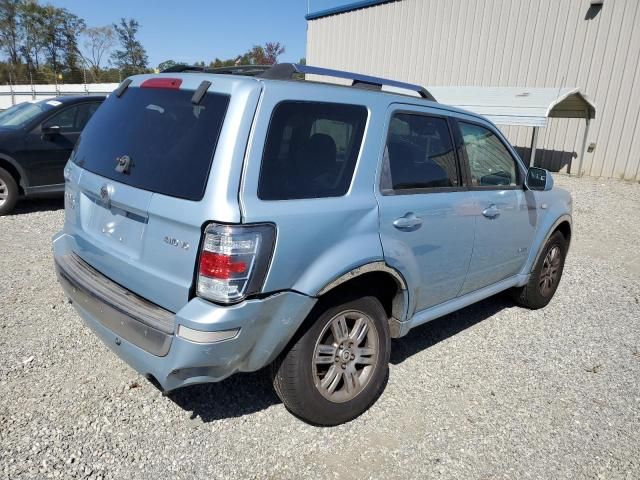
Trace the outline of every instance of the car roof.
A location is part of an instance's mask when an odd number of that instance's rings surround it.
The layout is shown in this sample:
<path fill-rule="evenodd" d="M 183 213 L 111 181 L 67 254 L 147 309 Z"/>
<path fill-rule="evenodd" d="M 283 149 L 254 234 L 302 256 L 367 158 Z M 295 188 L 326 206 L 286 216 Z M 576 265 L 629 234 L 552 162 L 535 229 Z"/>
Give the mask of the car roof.
<path fill-rule="evenodd" d="M 53 100 L 59 102 L 63 104 L 69 104 L 94 101 L 104 101 L 106 98 L 106 94 L 104 95 L 78 95 L 60 96 L 48 99 L 46 100 L 50 101 Z"/>
<path fill-rule="evenodd" d="M 215 78 L 226 77 L 239 83 L 243 82 L 258 81 L 266 85 L 275 85 L 294 82 L 298 85 L 303 85 L 307 88 L 316 89 L 353 89 L 378 99 L 382 95 L 392 103 L 406 103 L 439 109 L 443 111 L 470 116 L 493 125 L 489 119 L 473 112 L 449 105 L 437 102 L 426 88 L 421 86 L 384 78 L 374 77 L 357 73 L 304 65 L 287 63 L 272 65 L 246 65 L 212 68 L 198 66 L 178 65 L 152 76 L 171 76 L 196 75 L 213 82 Z M 317 80 L 309 80 L 304 78 L 304 74 L 311 74 L 352 80 L 352 84 L 330 83 Z M 384 91 L 383 86 L 389 88 Z"/>

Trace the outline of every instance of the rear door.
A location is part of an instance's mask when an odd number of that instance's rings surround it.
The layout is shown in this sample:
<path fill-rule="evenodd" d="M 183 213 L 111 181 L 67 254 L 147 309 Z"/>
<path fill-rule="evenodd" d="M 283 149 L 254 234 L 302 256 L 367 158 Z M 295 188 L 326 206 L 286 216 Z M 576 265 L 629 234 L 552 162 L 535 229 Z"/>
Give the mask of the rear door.
<path fill-rule="evenodd" d="M 111 95 L 88 123 L 74 151 L 70 168 L 82 168 L 72 212 L 67 208 L 68 225 L 65 230 L 75 237 L 78 255 L 106 276 L 143 297 L 172 311 L 177 311 L 189 300 L 202 230 L 208 220 L 237 221 L 240 213 L 236 202 L 235 215 L 225 213 L 226 202 L 212 200 L 235 179 L 228 169 L 223 175 L 215 173 L 220 166 L 229 165 L 238 152 L 244 151 L 251 119 L 245 120 L 245 106 L 253 113 L 259 90 L 237 90 L 242 106 L 229 113 L 233 87 L 223 79 L 198 102 L 193 102 L 194 91 L 203 80 L 197 75 L 185 75 L 185 80 L 175 79 L 158 82 L 157 76 L 148 88 L 143 77 L 133 83 L 121 96 Z M 210 174 L 214 177 L 218 192 L 212 191 Z M 222 147 L 219 143 L 223 136 L 229 139 Z M 246 103 L 247 95 L 252 96 L 251 107 Z M 241 155 L 235 159 L 241 169 Z"/>
<path fill-rule="evenodd" d="M 464 185 L 458 154 L 459 141 L 454 138 L 450 119 L 435 109 L 394 105 L 389 110 L 387 140 L 383 155 L 380 183 L 377 193 L 380 221 L 380 234 L 386 262 L 401 272 L 408 282 L 414 310 L 419 311 L 456 297 L 464 282 L 472 252 L 474 233 L 473 198 Z"/>
<path fill-rule="evenodd" d="M 70 156 L 74 146 L 89 118 L 93 114 L 100 104 L 99 102 L 89 102 L 64 107 L 44 120 L 41 124 L 32 129 L 27 135 L 25 141 L 25 150 L 23 155 L 27 160 L 24 164 L 29 174 L 30 186 L 60 185 L 64 183 L 63 174 L 63 168 Z M 54 134 L 43 134 L 43 129 L 52 126 L 59 126 L 59 132 Z"/>
<path fill-rule="evenodd" d="M 468 174 L 470 179 L 470 187 L 477 205 L 475 213 L 477 219 L 474 249 L 467 277 L 461 294 L 468 293 L 511 277 L 520 272 L 529 254 L 529 250 L 537 223 L 537 215 L 534 203 L 533 193 L 523 188 L 524 170 L 500 134 L 489 125 L 468 121 L 459 120 L 458 124 L 463 141 Z"/>

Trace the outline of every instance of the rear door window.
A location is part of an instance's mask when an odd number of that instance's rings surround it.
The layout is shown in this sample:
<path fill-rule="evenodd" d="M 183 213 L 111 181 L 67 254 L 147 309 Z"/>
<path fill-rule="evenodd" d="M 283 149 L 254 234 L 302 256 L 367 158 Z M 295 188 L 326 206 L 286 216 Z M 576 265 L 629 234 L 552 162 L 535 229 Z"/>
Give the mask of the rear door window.
<path fill-rule="evenodd" d="M 317 102 L 286 101 L 277 105 L 272 115 L 263 155 L 258 187 L 258 197 L 263 200 L 284 200 L 343 196 L 348 190 L 350 185 L 360 149 L 367 119 L 367 109 L 363 106 Z"/>
<path fill-rule="evenodd" d="M 71 158 L 78 165 L 96 174 L 145 190 L 190 200 L 202 199 L 216 146 L 229 102 L 229 95 L 207 93 L 198 106 L 191 103 L 193 91 L 150 88 L 128 88 L 120 98 L 112 94 L 98 109 L 87 124 Z M 115 170 L 119 159 L 124 156 L 129 157 L 128 168 L 123 172 Z"/>
<path fill-rule="evenodd" d="M 43 127 L 59 126 L 61 132 L 80 132 L 100 105 L 100 103 L 94 102 L 89 103 L 83 103 L 68 108 L 54 115 L 43 123 Z"/>

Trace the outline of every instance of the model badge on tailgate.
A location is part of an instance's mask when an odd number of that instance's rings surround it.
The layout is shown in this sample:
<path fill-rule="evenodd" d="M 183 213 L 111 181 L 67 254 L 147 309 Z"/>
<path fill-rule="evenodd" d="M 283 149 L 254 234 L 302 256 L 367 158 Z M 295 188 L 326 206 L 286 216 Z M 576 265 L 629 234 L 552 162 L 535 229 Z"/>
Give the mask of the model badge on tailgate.
<path fill-rule="evenodd" d="M 189 243 L 172 237 L 166 236 L 164 238 L 164 242 L 168 244 L 173 246 L 178 247 L 184 250 L 189 250 L 190 246 Z"/>

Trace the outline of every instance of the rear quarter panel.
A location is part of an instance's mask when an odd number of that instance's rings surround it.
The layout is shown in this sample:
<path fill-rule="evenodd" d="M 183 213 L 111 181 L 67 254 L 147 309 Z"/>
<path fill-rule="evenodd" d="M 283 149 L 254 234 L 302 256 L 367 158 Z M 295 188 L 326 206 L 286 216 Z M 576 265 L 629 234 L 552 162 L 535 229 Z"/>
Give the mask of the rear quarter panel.
<path fill-rule="evenodd" d="M 360 90 L 325 86 L 314 88 L 292 82 L 265 82 L 264 93 L 259 105 L 247 153 L 240 198 L 243 222 L 274 222 L 277 227 L 277 240 L 271 264 L 264 288 L 265 292 L 290 289 L 314 296 L 326 285 L 343 274 L 367 263 L 382 260 L 383 256 L 378 230 L 379 223 L 377 205 L 374 194 L 374 184 L 378 153 L 384 139 L 382 131 L 384 116 L 389 100 L 383 95 L 374 95 Z M 345 197 L 275 201 L 262 201 L 257 196 L 258 180 L 264 145 L 273 108 L 282 100 L 325 101 L 365 106 L 368 110 L 368 119 L 351 186 Z"/>

